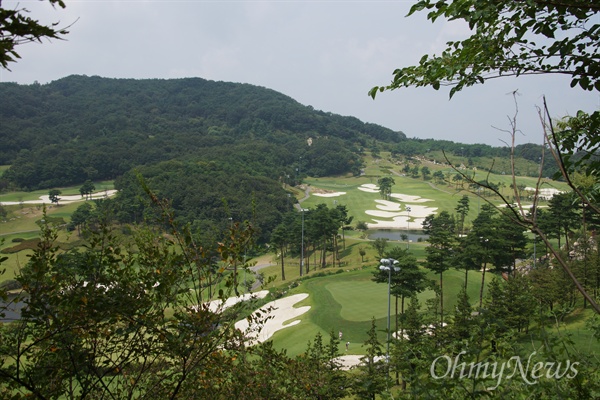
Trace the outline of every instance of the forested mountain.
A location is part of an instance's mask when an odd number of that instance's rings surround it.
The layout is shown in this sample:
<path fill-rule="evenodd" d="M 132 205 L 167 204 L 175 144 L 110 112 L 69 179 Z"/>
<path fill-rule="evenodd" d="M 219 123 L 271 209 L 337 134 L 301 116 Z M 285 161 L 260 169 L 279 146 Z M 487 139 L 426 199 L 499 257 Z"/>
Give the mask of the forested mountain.
<path fill-rule="evenodd" d="M 256 168 L 255 173 L 275 178 L 284 172 L 292 176 L 296 168 L 312 175 L 339 174 L 359 170 L 357 150 L 371 140 L 396 143 L 405 138 L 404 134 L 373 124 L 366 124 L 353 117 L 345 117 L 315 110 L 275 91 L 247 84 L 217 82 L 196 78 L 169 80 L 108 79 L 99 77 L 70 76 L 45 85 L 0 84 L 0 98 L 5 99 L 0 110 L 0 163 L 13 165 L 4 177 L 20 188 L 33 189 L 81 183 L 87 179 L 110 179 L 118 177 L 133 167 L 178 158 L 236 162 L 245 168 Z"/>
<path fill-rule="evenodd" d="M 362 167 L 362 151 L 380 149 L 409 157 L 439 150 L 469 157 L 506 157 L 510 149 L 479 145 L 466 145 L 449 141 L 409 139 L 402 133 L 356 119 L 315 110 L 273 90 L 246 84 L 209 81 L 198 78 L 167 80 L 154 79 L 142 80 L 76 76 L 71 76 L 46 84 L 19 85 L 14 83 L 0 83 L 0 98 L 4 99 L 0 112 L 0 164 L 12 165 L 0 179 L 0 189 L 8 187 L 29 190 L 82 184 L 86 180 L 117 179 L 115 185 L 121 192 L 115 203 L 115 212 L 121 222 L 138 222 L 145 216 L 146 208 L 139 200 L 142 191 L 134 169 L 139 171 L 151 189 L 170 201 L 181 223 L 191 223 L 194 231 L 206 234 L 222 231 L 230 221 L 254 220 L 260 241 L 266 241 L 269 233 L 293 204 L 281 184 L 295 184 L 304 176 L 328 176 L 350 173 L 359 174 Z M 517 149 L 530 151 L 532 160 L 538 160 L 541 147 Z"/>

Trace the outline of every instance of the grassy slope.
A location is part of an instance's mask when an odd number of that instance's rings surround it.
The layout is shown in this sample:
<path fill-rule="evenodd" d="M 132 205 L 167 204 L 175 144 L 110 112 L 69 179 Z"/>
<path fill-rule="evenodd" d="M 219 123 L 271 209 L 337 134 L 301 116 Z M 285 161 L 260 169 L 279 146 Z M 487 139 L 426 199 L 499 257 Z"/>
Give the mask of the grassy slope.
<path fill-rule="evenodd" d="M 43 206 L 25 204 L 5 206 L 9 213 L 8 219 L 0 222 L 0 248 L 7 248 L 16 244 L 11 241 L 16 238 L 27 239 L 38 237 L 40 229 L 36 222 L 42 218 Z M 9 258 L 1 266 L 6 269 L 5 275 L 0 276 L 0 281 L 13 278 L 20 267 L 28 261 L 28 255 L 32 253 L 29 249 L 12 254 L 1 254 Z M 12 192 L 0 195 L 0 202 L 36 200 L 41 196 L 48 194 L 49 189 L 29 192 Z M 70 216 L 82 202 L 46 206 L 47 215 L 54 217 L 62 217 L 66 222 L 70 221 Z M 95 182 L 96 191 L 109 190 L 114 188 L 112 181 Z M 58 240 L 62 242 L 71 241 L 77 239 L 75 234 L 70 234 L 62 229 Z M 79 195 L 79 187 L 73 186 L 71 187 L 59 188 L 63 195 Z"/>
<path fill-rule="evenodd" d="M 359 190 L 358 187 L 364 184 L 377 184 L 378 178 L 385 176 L 392 176 L 395 182 L 391 192 L 418 196 L 435 200 L 423 204 L 453 213 L 459 199 L 464 195 L 468 195 L 470 199 L 470 211 L 466 221 L 467 226 L 477 215 L 479 207 L 487 200 L 495 204 L 502 204 L 501 199 L 494 195 L 483 200 L 465 190 L 459 190 L 452 184 L 437 183 L 432 179 L 425 181 L 421 178 L 413 178 L 406 176 L 401 176 L 404 163 L 393 163 L 389 158 L 389 153 L 382 153 L 382 158 L 376 159 L 366 156 L 365 174 L 360 177 L 352 177 L 348 176 L 323 178 L 307 178 L 303 181 L 313 187 L 339 192 L 346 192 L 346 195 L 335 197 L 324 197 L 312 196 L 301 204 L 306 208 L 310 208 L 322 203 L 331 207 L 335 204 L 346 205 L 349 211 L 349 215 L 354 217 L 353 225 L 358 221 L 369 221 L 372 217 L 366 214 L 365 210 L 375 210 L 375 201 L 381 198 L 378 193 L 370 193 Z M 464 171 L 475 175 L 475 180 L 482 180 L 486 179 L 495 184 L 502 182 L 505 186 L 501 188 L 502 195 L 512 201 L 513 193 L 510 187 L 513 178 L 508 174 L 504 175 L 489 174 L 483 171 Z M 428 166 L 432 173 L 439 170 L 452 176 L 457 173 L 450 166 L 425 162 L 421 162 L 420 166 Z M 529 177 L 516 177 L 517 184 L 534 187 L 537 179 Z M 542 187 L 554 187 L 560 190 L 567 190 L 566 184 L 559 182 L 545 182 Z M 417 227 L 411 225 L 411 230 Z"/>
<path fill-rule="evenodd" d="M 384 329 L 387 318 L 387 289 L 385 284 L 377 284 L 371 281 L 371 270 L 376 267 L 378 257 L 368 241 L 359 238 L 360 232 L 346 232 L 346 248 L 342 253 L 345 272 L 325 277 L 314 278 L 302 281 L 298 287 L 291 289 L 289 293 L 310 293 L 309 297 L 296 306 L 310 305 L 312 310 L 299 318 L 302 322 L 295 326 L 276 333 L 273 339 L 277 347 L 287 349 L 290 354 L 297 354 L 305 349 L 306 342 L 313 339 L 319 331 L 326 338 L 332 329 L 336 334 L 340 330 L 345 334 L 339 351 L 344 352 L 346 340 L 351 342 L 349 353 L 358 354 L 362 352 L 361 344 L 365 340 L 371 317 L 375 316 L 380 332 L 380 340 L 385 341 Z M 361 177 L 309 178 L 304 181 L 314 187 L 348 193 L 343 196 L 332 198 L 312 196 L 302 204 L 309 208 L 321 203 L 331 206 L 344 203 L 354 218 L 353 226 L 357 221 L 369 221 L 372 217 L 365 214 L 365 210 L 374 209 L 380 194 L 358 190 L 359 186 L 366 183 L 376 183 L 379 177 L 389 175 L 391 166 L 398 173 L 403 165 L 392 165 L 385 157 L 380 160 L 367 159 L 366 175 Z M 392 174 L 396 183 L 392 192 L 419 196 L 436 200 L 425 204 L 453 213 L 457 202 L 466 192 L 457 192 L 454 187 Z M 29 212 L 16 220 L 0 224 L 0 232 L 6 240 L 4 247 L 12 246 L 10 242 L 14 237 L 29 238 L 36 237 L 38 230 L 35 220 L 39 218 L 40 211 L 33 207 L 21 211 L 19 206 L 11 206 L 14 213 Z M 568 318 L 567 331 L 575 333 L 574 341 L 600 352 L 599 344 L 591 340 L 591 335 L 585 328 L 582 315 L 591 314 L 587 311 Z M 444 274 L 444 301 L 446 310 L 452 310 L 455 303 L 455 296 L 462 284 L 464 275 L 462 271 L 450 270 Z M 278 275 L 272 286 L 284 287 L 299 277 L 297 260 L 286 260 L 286 282 L 281 281 L 281 265 L 272 265 L 261 270 L 266 276 Z M 478 302 L 481 276 L 479 272 L 470 272 L 468 292 L 473 305 Z M 26 262 L 26 251 L 9 256 L 8 262 L 4 265 L 10 271 L 3 278 L 10 278 L 18 266 Z M 48 191 L 14 193 L 1 196 L 0 200 L 9 201 L 30 200 L 44 194 Z M 47 214 L 68 219 L 79 203 L 49 208 Z M 426 243 L 412 243 L 409 247 L 419 260 L 424 258 Z M 480 200 L 472 195 L 470 212 L 467 223 L 475 218 Z M 510 185 L 509 176 L 491 175 L 488 180 L 495 182 L 503 181 Z M 453 172 L 446 166 L 427 164 L 434 173 L 438 168 L 446 172 Z M 519 182 L 532 187 L 535 182 L 532 178 L 519 178 Z M 63 194 L 78 194 L 78 188 L 63 188 Z M 420 294 L 421 303 L 433 296 L 432 291 Z M 401 242 L 390 241 L 388 246 L 405 245 Z M 359 255 L 359 248 L 365 249 L 367 253 L 364 258 Z M 329 267 L 324 271 L 333 272 L 338 268 Z M 438 276 L 430 275 L 431 279 L 438 281 Z M 106 189 L 112 188 L 111 183 L 106 183 Z M 65 233 L 60 240 L 67 240 Z M 499 202 L 498 198 L 491 198 L 495 202 Z M 273 258 L 274 264 L 280 261 Z M 14 234 L 23 231 L 31 232 Z"/>
<path fill-rule="evenodd" d="M 18 191 L 0 194 L 0 203 L 5 202 L 13 202 L 34 200 L 38 200 L 42 196 L 48 195 L 50 189 L 45 189 L 41 190 L 38 190 L 26 192 L 22 191 Z M 95 187 L 95 192 L 114 189 L 113 181 L 101 181 L 94 183 Z M 80 195 L 80 186 L 72 186 L 68 187 L 55 188 L 61 191 L 61 195 Z"/>
<path fill-rule="evenodd" d="M 327 338 L 332 329 L 336 335 L 340 329 L 343 333 L 343 341 L 340 345 L 340 351 L 345 353 L 344 342 L 351 341 L 349 354 L 363 354 L 362 344 L 366 338 L 366 332 L 370 326 L 370 321 L 373 316 L 380 330 L 379 337 L 381 341 L 385 342 L 385 328 L 387 324 L 387 285 L 374 283 L 371 279 L 376 264 L 370 263 L 365 268 L 337 273 L 328 276 L 303 280 L 299 286 L 289 291 L 289 294 L 308 293 L 308 298 L 295 306 L 311 306 L 311 310 L 298 318 L 301 322 L 296 326 L 277 332 L 273 338 L 276 347 L 287 349 L 288 353 L 294 355 L 304 350 L 307 341 L 312 340 L 318 332 Z M 450 270 L 444 273 L 445 294 L 444 292 L 445 309 L 452 310 L 456 302 L 456 295 L 465 279 L 462 271 Z M 477 272 L 470 272 L 468 292 L 473 302 L 479 297 L 481 273 Z M 429 290 L 418 296 L 424 309 L 426 300 L 434 297 L 433 291 Z M 392 315 L 394 312 L 394 301 L 392 297 Z M 438 279 L 430 274 L 429 278 Z M 331 272 L 336 271 L 332 267 Z"/>

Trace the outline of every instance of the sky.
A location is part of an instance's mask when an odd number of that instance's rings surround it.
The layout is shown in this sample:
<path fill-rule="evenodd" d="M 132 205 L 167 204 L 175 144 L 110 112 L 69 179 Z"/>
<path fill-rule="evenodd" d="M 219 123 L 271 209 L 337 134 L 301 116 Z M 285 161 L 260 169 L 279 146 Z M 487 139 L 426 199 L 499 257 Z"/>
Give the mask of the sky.
<path fill-rule="evenodd" d="M 459 92 L 450 101 L 447 89 L 411 88 L 380 93 L 374 101 L 367 94 L 372 87 L 390 84 L 395 68 L 416 64 L 423 54 L 440 54 L 447 41 L 467 38 L 469 29 L 460 22 L 438 21 L 433 25 L 422 12 L 406 18 L 412 1 L 315 1 L 273 0 L 269 1 L 185 0 L 153 1 L 65 0 L 66 8 L 52 7 L 48 1 L 31 0 L 5 1 L 1 2 L 4 8 L 27 8 L 30 16 L 46 23 L 58 22 L 58 27 L 71 26 L 65 39 L 22 45 L 17 49 L 22 58 L 10 66 L 11 71 L 0 70 L 0 82 L 47 83 L 73 74 L 114 78 L 159 79 L 198 77 L 210 80 L 247 83 L 275 90 L 318 110 L 356 117 L 365 122 L 375 123 L 406 134 L 410 138 L 431 138 L 471 144 L 476 143 L 503 146 L 510 142 L 510 120 L 518 109 L 516 143 L 542 143 L 542 131 L 537 110 L 545 96 L 551 113 L 557 117 L 575 114 L 577 110 L 594 111 L 600 109 L 600 94 L 571 88 L 567 77 L 543 76 L 495 79 Z"/>

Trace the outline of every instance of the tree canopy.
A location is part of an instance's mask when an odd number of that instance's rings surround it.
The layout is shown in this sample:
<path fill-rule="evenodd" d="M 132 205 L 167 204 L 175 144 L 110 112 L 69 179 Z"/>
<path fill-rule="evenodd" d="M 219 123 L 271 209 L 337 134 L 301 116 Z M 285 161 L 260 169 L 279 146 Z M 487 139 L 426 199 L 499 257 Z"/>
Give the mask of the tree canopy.
<path fill-rule="evenodd" d="M 53 23 L 49 25 L 42 24 L 38 21 L 27 16 L 28 10 L 24 8 L 6 9 L 1 7 L 1 0 L 0 2 L 0 67 L 7 69 L 10 62 L 16 62 L 20 57 L 16 47 L 23 44 L 33 42 L 40 42 L 44 39 L 60 39 L 69 32 L 64 28 L 59 28 L 57 23 Z M 47 0 L 54 6 L 65 8 L 65 3 L 61 0 Z"/>
<path fill-rule="evenodd" d="M 571 87 L 578 86 L 585 90 L 600 90 L 600 26 L 597 16 L 600 11 L 600 5 L 595 0 L 530 0 L 524 1 L 502 0 L 498 1 L 474 0 L 455 1 L 421 0 L 413 5 L 408 15 L 427 10 L 427 18 L 434 23 L 439 17 L 451 21 L 462 20 L 468 24 L 472 34 L 464 40 L 448 42 L 446 48 L 441 55 L 424 55 L 417 65 L 398 68 L 394 72 L 390 85 L 374 87 L 369 93 L 374 98 L 377 92 L 412 86 L 430 86 L 437 90 L 442 86 L 451 86 L 450 96 L 466 87 L 499 77 L 538 74 L 563 74 L 571 77 Z"/>

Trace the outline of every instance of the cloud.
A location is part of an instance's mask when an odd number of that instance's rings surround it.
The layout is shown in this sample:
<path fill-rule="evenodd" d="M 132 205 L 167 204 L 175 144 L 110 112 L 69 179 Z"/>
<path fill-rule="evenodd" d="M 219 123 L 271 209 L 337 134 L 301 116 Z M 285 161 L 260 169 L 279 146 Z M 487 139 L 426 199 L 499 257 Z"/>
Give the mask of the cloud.
<path fill-rule="evenodd" d="M 600 95 L 569 88 L 569 79 L 564 77 L 535 77 L 509 78 L 466 89 L 449 102 L 447 89 L 411 88 L 380 94 L 374 102 L 366 94 L 371 87 L 390 83 L 394 69 L 416 63 L 425 52 L 440 53 L 448 40 L 456 40 L 468 34 L 464 24 L 441 21 L 433 24 L 420 13 L 404 19 L 412 2 L 374 1 L 370 2 L 234 1 L 66 1 L 66 9 L 54 8 L 46 1 L 5 1 L 3 7 L 25 7 L 31 10 L 31 16 L 48 23 L 60 21 L 61 26 L 72 24 L 67 40 L 54 40 L 50 43 L 24 45 L 18 49 L 23 59 L 11 66 L 12 72 L 0 70 L 0 82 L 12 81 L 27 84 L 35 82 L 45 83 L 73 74 L 80 74 L 124 78 L 173 78 L 192 77 L 254 84 L 276 90 L 317 109 L 357 118 L 404 132 L 410 137 L 445 139 L 460 142 L 502 145 L 507 136 L 493 127 L 507 127 L 507 116 L 514 114 L 514 101 L 505 94 L 517 89 L 524 95 L 519 98 L 519 125 L 525 133 L 517 138 L 517 142 L 541 142 L 541 131 L 535 106 L 541 104 L 541 96 L 546 94 L 552 111 L 557 115 L 573 114 L 579 109 L 590 111 L 600 108 Z"/>

